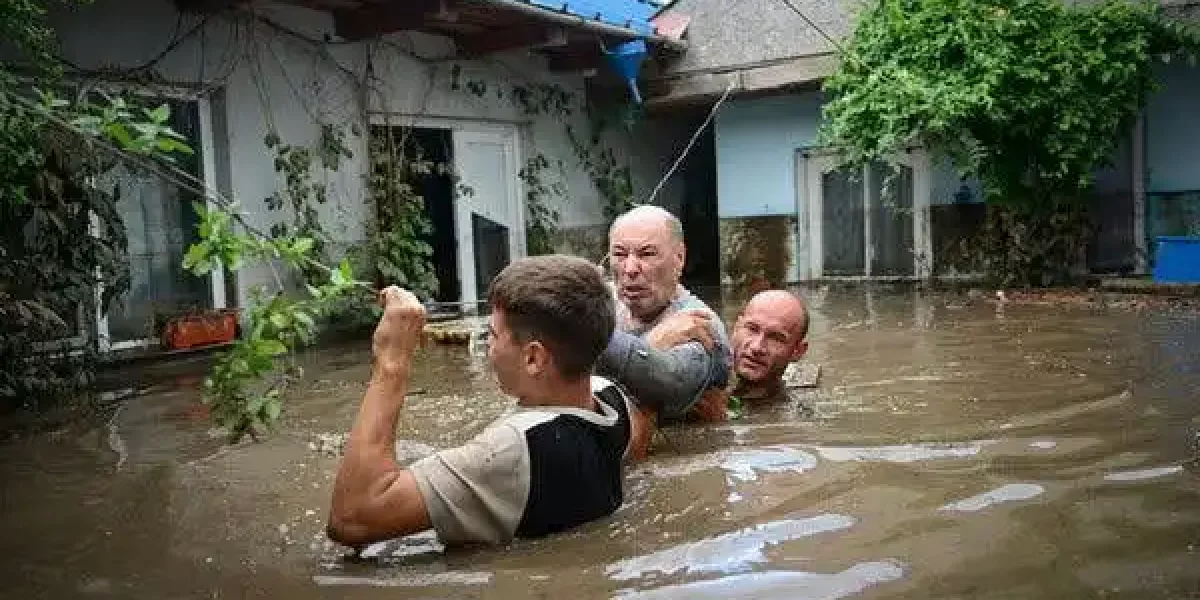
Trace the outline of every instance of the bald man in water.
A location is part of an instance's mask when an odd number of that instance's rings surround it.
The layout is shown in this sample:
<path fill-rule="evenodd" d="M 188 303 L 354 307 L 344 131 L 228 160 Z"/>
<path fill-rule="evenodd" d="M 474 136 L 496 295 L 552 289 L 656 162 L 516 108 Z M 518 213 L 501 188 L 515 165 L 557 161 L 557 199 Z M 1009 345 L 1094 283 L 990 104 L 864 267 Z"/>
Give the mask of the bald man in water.
<path fill-rule="evenodd" d="M 686 252 L 681 224 L 675 216 L 662 208 L 646 205 L 636 207 L 618 217 L 609 230 L 609 251 L 617 300 L 617 328 L 608 346 L 597 362 L 597 374 L 615 381 L 628 391 L 639 405 L 635 421 L 635 438 L 649 442 L 649 434 L 660 420 L 681 420 L 714 391 L 723 393 L 729 379 L 732 357 L 724 325 L 714 311 L 680 284 Z M 644 456 L 644 447 L 631 453 L 634 459 Z"/>
<path fill-rule="evenodd" d="M 687 409 L 686 418 L 691 421 L 712 423 L 726 420 L 729 396 L 736 396 L 748 405 L 763 405 L 786 400 L 786 386 L 783 375 L 789 364 L 803 358 L 808 348 L 807 337 L 809 318 L 805 305 L 799 297 L 785 290 L 767 290 L 754 295 L 739 314 L 731 335 L 733 378 L 727 387 L 708 387 Z M 694 311 L 679 311 L 665 317 L 645 336 L 652 347 L 667 349 L 683 344 L 704 343 L 710 334 L 709 315 Z M 629 458 L 641 461 L 648 453 L 652 434 L 657 424 L 653 413 L 634 411 Z"/>
<path fill-rule="evenodd" d="M 809 319 L 805 305 L 799 297 L 785 290 L 767 290 L 757 294 L 745 305 L 734 326 L 732 338 L 735 380 L 729 394 L 751 403 L 759 403 L 783 399 L 787 393 L 783 375 L 789 364 L 802 358 L 808 349 L 807 336 Z"/>

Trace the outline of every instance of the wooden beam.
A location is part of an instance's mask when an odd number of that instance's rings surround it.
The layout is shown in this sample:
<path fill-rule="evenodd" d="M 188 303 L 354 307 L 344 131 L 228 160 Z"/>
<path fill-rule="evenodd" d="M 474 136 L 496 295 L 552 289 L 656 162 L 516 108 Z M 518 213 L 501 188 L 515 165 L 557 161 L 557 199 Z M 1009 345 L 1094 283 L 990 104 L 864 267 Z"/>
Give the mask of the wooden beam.
<path fill-rule="evenodd" d="M 422 29 L 427 21 L 443 13 L 450 17 L 445 1 L 439 0 L 405 0 L 355 9 L 334 11 L 335 29 L 338 36 L 347 41 L 357 41 L 396 32 Z"/>
<path fill-rule="evenodd" d="M 175 7 L 182 13 L 192 13 L 209 14 L 218 13 L 235 7 L 241 4 L 248 3 L 249 0 L 175 0 Z"/>
<path fill-rule="evenodd" d="M 548 69 L 553 72 L 575 73 L 589 71 L 594 69 L 598 69 L 603 66 L 603 58 L 600 54 L 599 48 L 594 48 L 586 53 L 575 53 L 558 55 L 550 58 L 548 62 Z"/>
<path fill-rule="evenodd" d="M 466 57 L 479 57 L 497 53 L 526 49 L 564 46 L 569 42 L 567 31 L 560 27 L 550 27 L 539 24 L 524 26 L 510 27 L 464 37 L 455 41 L 460 54 Z"/>

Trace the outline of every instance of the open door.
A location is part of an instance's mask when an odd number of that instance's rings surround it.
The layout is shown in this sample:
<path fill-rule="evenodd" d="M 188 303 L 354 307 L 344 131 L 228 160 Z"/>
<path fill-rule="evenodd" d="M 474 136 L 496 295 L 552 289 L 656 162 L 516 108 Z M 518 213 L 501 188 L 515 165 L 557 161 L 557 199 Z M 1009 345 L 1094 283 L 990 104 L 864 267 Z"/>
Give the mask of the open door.
<path fill-rule="evenodd" d="M 462 301 L 482 300 L 493 277 L 508 264 L 510 257 L 523 256 L 525 239 L 523 213 L 519 202 L 517 136 L 514 128 L 498 127 L 494 129 L 454 130 L 453 137 L 455 167 L 460 178 L 456 206 L 459 269 L 462 283 Z"/>

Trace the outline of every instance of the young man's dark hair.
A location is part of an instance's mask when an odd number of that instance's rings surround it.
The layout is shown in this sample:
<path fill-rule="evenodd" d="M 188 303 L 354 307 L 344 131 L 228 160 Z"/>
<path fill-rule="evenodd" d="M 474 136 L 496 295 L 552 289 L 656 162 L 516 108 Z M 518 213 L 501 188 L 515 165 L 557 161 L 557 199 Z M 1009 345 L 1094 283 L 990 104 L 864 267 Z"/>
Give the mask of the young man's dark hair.
<path fill-rule="evenodd" d="M 553 355 L 560 372 L 565 378 L 589 374 L 597 358 L 606 347 L 615 327 L 615 302 L 600 273 L 594 265 L 581 258 L 559 255 L 549 255 L 528 258 L 513 263 L 494 279 L 489 290 L 489 300 L 493 307 L 504 311 L 508 325 L 516 339 L 522 343 L 537 340 L 545 344 Z"/>

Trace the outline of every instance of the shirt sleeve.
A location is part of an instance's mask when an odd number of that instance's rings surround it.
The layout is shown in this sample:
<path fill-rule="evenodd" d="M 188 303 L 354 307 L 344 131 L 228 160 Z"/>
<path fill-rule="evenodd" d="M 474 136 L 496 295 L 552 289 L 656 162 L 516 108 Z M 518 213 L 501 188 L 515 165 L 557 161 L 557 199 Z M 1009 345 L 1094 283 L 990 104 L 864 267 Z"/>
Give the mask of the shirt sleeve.
<path fill-rule="evenodd" d="M 693 405 L 703 391 L 720 371 L 717 358 L 697 342 L 684 343 L 667 350 L 656 350 L 643 339 L 630 333 L 618 330 L 613 335 L 608 346 L 597 363 L 596 373 L 618 382 L 641 404 L 651 406 L 667 417 L 681 416 Z"/>
<path fill-rule="evenodd" d="M 409 467 L 425 503 L 432 524 L 442 542 L 448 544 L 479 542 L 503 543 L 511 540 L 522 517 L 529 493 L 530 465 L 527 445 L 521 432 L 510 424 L 498 424 L 490 427 L 462 446 L 441 451 L 418 461 Z"/>

